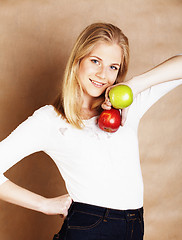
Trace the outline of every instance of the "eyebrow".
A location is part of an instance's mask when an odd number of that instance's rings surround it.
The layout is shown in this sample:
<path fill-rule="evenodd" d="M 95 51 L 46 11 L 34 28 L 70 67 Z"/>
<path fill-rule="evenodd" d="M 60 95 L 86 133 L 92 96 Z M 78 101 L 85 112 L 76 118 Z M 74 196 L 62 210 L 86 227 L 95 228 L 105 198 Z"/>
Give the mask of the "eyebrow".
<path fill-rule="evenodd" d="M 99 57 L 94 55 L 90 55 L 90 57 L 94 57 L 97 58 L 102 61 L 103 60 Z M 116 65 L 120 67 L 122 65 L 118 63 L 113 63 L 110 65 Z"/>

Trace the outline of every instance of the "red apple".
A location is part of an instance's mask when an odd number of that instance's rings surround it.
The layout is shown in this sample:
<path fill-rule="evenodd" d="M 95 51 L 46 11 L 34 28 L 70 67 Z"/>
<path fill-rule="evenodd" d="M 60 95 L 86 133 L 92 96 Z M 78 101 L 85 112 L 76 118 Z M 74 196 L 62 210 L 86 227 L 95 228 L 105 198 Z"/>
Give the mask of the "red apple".
<path fill-rule="evenodd" d="M 121 118 L 120 111 L 117 109 L 112 108 L 109 110 L 104 110 L 100 115 L 98 120 L 98 124 L 101 130 L 102 129 L 103 131 L 110 132 L 112 133 L 117 131 L 121 124 Z"/>

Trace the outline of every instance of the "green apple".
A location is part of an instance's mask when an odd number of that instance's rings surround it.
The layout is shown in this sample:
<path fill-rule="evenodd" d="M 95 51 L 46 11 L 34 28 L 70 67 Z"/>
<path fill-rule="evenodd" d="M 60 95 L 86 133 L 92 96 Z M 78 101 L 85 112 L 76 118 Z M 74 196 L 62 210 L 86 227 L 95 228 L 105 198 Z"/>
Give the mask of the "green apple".
<path fill-rule="evenodd" d="M 117 109 L 122 109 L 128 107 L 133 101 L 133 95 L 132 91 L 130 87 L 126 85 L 118 85 L 114 87 L 109 91 L 109 95 L 110 101 L 113 107 Z"/>

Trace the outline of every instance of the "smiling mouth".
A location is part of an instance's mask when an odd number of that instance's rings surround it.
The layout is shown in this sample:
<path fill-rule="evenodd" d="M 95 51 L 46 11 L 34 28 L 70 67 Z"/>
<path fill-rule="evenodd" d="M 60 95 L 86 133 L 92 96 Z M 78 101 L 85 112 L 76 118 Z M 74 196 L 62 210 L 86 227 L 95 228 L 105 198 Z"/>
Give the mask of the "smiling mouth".
<path fill-rule="evenodd" d="M 95 87 L 99 87 L 99 88 L 105 85 L 105 83 L 98 82 L 93 80 L 89 79 L 91 82 Z"/>

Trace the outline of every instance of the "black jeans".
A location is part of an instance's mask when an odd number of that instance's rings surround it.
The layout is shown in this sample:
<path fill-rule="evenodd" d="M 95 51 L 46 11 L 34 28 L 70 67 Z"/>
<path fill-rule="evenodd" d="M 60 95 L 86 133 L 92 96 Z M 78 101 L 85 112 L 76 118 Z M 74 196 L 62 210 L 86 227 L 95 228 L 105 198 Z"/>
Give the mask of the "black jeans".
<path fill-rule="evenodd" d="M 68 214 L 64 221 L 63 225 L 59 233 L 54 236 L 53 240 L 143 240 L 144 231 L 143 212 L 143 208 L 138 209 L 134 210 L 117 210 L 100 207 L 92 205 L 74 202 L 70 206 Z"/>

